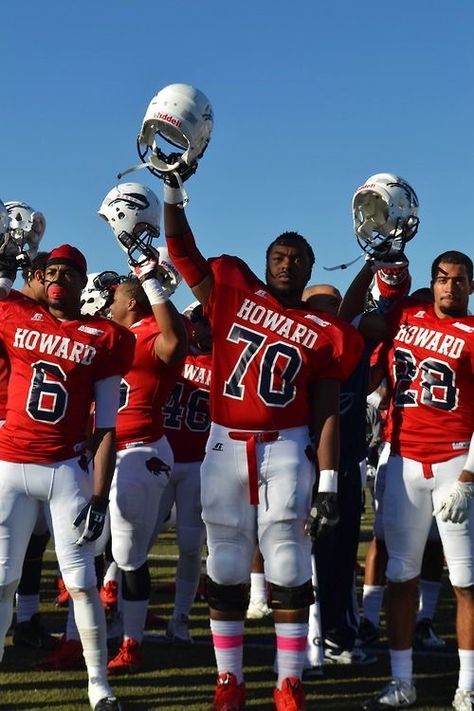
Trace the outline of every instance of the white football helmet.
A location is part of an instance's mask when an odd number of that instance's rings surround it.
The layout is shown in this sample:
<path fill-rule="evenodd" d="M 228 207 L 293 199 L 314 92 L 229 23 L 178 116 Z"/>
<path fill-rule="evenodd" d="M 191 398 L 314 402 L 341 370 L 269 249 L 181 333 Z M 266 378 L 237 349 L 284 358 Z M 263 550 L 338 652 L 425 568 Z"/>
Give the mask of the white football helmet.
<path fill-rule="evenodd" d="M 209 143 L 213 126 L 213 111 L 209 100 L 201 91 L 188 84 L 172 84 L 160 90 L 152 99 L 147 109 L 137 141 L 138 152 L 141 159 L 151 172 L 157 174 L 175 171 L 183 163 L 190 166 L 200 159 Z M 182 153 L 167 152 L 157 145 L 157 136 L 161 137 L 166 143 Z"/>
<path fill-rule="evenodd" d="M 40 212 L 35 210 L 24 202 L 16 201 L 9 201 L 4 204 L 10 216 L 10 236 L 12 240 L 17 246 L 19 251 L 27 254 L 31 260 L 38 254 L 38 248 L 46 228 L 46 221 L 44 215 Z"/>
<path fill-rule="evenodd" d="M 116 186 L 105 197 L 98 211 L 99 216 L 107 221 L 121 247 L 126 253 L 132 264 L 137 264 L 145 259 L 156 257 L 152 244 L 153 239 L 159 238 L 160 231 L 161 203 L 153 191 L 145 185 L 134 183 L 124 183 Z"/>
<path fill-rule="evenodd" d="M 113 300 L 113 288 L 125 280 L 126 276 L 120 276 L 116 271 L 104 271 L 102 272 L 96 272 L 88 274 L 87 279 L 87 283 L 82 292 L 81 299 L 81 310 L 82 314 L 91 315 L 104 315 Z"/>
<path fill-rule="evenodd" d="M 171 296 L 176 291 L 182 280 L 182 276 L 170 258 L 166 247 L 161 247 L 156 250 L 155 257 L 157 261 L 157 265 L 158 276 L 167 293 Z"/>
<path fill-rule="evenodd" d="M 412 187 L 403 179 L 396 175 L 387 173 L 381 173 L 369 177 L 364 184 L 355 191 L 352 202 L 353 224 L 357 240 L 362 249 L 367 253 L 382 252 L 387 255 L 393 255 L 403 250 L 405 244 L 414 237 L 418 229 L 419 222 L 418 213 L 419 202 L 416 194 Z"/>

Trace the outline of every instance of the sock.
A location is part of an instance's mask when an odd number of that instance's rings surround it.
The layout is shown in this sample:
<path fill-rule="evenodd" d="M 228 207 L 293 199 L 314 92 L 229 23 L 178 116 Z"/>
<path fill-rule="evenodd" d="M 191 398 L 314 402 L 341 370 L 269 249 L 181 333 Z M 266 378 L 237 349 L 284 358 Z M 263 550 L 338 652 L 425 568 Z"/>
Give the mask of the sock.
<path fill-rule="evenodd" d="M 305 660 L 308 629 L 308 623 L 275 623 L 275 627 L 277 651 L 277 664 L 278 676 L 277 685 L 279 689 L 284 679 L 290 677 L 295 677 L 301 680 Z"/>
<path fill-rule="evenodd" d="M 176 580 L 175 596 L 173 617 L 178 617 L 183 614 L 187 616 L 192 608 L 199 583 L 199 576 L 192 581 L 182 579 L 177 577 Z"/>
<path fill-rule="evenodd" d="M 364 585 L 363 588 L 363 616 L 378 628 L 380 625 L 380 614 L 383 602 L 384 586 Z"/>
<path fill-rule="evenodd" d="M 16 624 L 30 621 L 33 615 L 39 612 L 40 597 L 39 594 L 27 595 L 21 595 L 17 593 L 16 598 Z"/>
<path fill-rule="evenodd" d="M 73 601 L 75 618 L 82 646 L 89 679 L 89 686 L 99 685 L 102 690 L 108 688 L 111 694 L 107 679 L 107 664 L 106 625 L 105 614 L 99 598 L 98 589 L 94 587 L 86 590 L 69 590 Z"/>
<path fill-rule="evenodd" d="M 140 645 L 142 641 L 149 602 L 149 599 L 143 600 L 133 601 L 122 599 L 122 604 L 121 608 L 123 627 L 123 635 L 124 639 L 135 639 Z"/>
<path fill-rule="evenodd" d="M 441 587 L 441 583 L 436 581 L 430 581 L 421 579 L 419 589 L 419 606 L 417 614 L 417 621 L 424 618 L 433 619 L 434 614 L 437 604 Z"/>
<path fill-rule="evenodd" d="M 405 682 L 412 683 L 413 673 L 412 652 L 412 648 L 404 650 L 394 650 L 390 649 L 391 672 L 393 678 L 397 678 Z"/>
<path fill-rule="evenodd" d="M 458 652 L 460 663 L 458 686 L 458 688 L 471 691 L 474 691 L 474 650 L 465 650 L 459 649 Z"/>
<path fill-rule="evenodd" d="M 263 573 L 254 573 L 252 572 L 250 576 L 251 583 L 250 586 L 250 599 L 253 603 L 258 602 L 267 602 L 267 588 L 265 576 Z"/>
<path fill-rule="evenodd" d="M 243 644 L 244 620 L 230 621 L 220 621 L 211 619 L 210 624 L 218 673 L 230 672 L 235 675 L 238 684 L 242 683 L 243 679 Z"/>

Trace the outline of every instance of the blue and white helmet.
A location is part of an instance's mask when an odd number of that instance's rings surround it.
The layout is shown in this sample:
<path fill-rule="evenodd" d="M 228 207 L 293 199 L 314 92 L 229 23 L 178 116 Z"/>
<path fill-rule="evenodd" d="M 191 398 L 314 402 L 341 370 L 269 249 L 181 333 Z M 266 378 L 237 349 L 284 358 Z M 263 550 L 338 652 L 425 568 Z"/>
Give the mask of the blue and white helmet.
<path fill-rule="evenodd" d="M 118 185 L 108 192 L 98 211 L 99 216 L 107 221 L 115 236 L 120 246 L 127 254 L 129 260 L 134 264 L 154 256 L 155 251 L 152 244 L 153 240 L 158 238 L 160 233 L 161 204 L 158 198 L 152 190 L 146 186 L 138 183 L 124 183 Z"/>
<path fill-rule="evenodd" d="M 9 201 L 4 203 L 10 218 L 10 226 L 9 231 L 11 240 L 15 243 L 19 251 L 26 253 L 31 260 L 37 255 L 39 245 L 43 237 L 46 227 L 46 221 L 43 213 L 35 210 L 24 202 L 16 201 Z"/>
<path fill-rule="evenodd" d="M 412 187 L 402 178 L 394 174 L 386 173 L 379 173 L 370 177 L 355 191 L 352 202 L 353 224 L 357 240 L 362 249 L 369 254 L 375 251 L 390 252 L 397 252 L 402 251 L 405 244 L 414 237 L 418 229 L 419 222 L 418 213 L 419 204 L 417 196 Z"/>

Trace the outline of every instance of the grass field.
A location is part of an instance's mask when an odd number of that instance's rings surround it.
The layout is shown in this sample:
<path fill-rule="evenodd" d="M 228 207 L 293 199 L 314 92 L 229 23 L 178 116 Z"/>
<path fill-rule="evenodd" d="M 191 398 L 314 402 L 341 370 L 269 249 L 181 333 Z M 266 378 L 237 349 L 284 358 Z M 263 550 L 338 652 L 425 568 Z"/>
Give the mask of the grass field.
<path fill-rule="evenodd" d="M 114 689 L 128 711 L 152 711 L 160 709 L 171 711 L 202 711 L 209 708 L 214 686 L 215 670 L 205 603 L 197 602 L 192 611 L 192 631 L 195 641 L 193 647 L 173 647 L 163 641 L 163 628 L 149 630 L 144 641 L 145 666 L 140 674 L 116 677 L 112 680 Z M 23 647 L 12 646 L 8 641 L 0 676 L 0 709 L 11 711 L 45 709 L 53 711 L 85 711 L 89 708 L 86 691 L 87 684 L 85 671 L 69 672 L 36 672 L 33 667 L 40 653 Z M 375 664 L 364 666 L 325 665 L 323 677 L 305 680 L 308 709 L 342 711 L 359 708 L 361 702 L 388 681 L 388 658 L 385 639 L 373 650 L 378 659 Z M 416 707 L 420 711 L 449 709 L 457 682 L 458 661 L 453 629 L 454 614 L 452 594 L 445 579 L 437 617 L 437 630 L 448 641 L 444 652 L 415 654 L 415 670 L 419 701 Z M 248 709 L 273 710 L 272 695 L 275 679 L 272 669 L 274 656 L 273 645 L 273 629 L 271 620 L 262 625 L 259 621 L 247 622 L 246 630 L 245 665 Z M 153 591 L 152 610 L 165 618 L 169 616 L 172 605 L 171 584 L 173 580 L 176 551 L 173 534 L 169 531 L 153 549 L 152 566 Z M 50 631 L 61 633 L 65 619 L 65 611 L 54 607 L 55 557 L 49 548 L 45 558 L 42 615 Z M 370 525 L 368 520 L 361 536 L 360 557 L 363 561 Z"/>

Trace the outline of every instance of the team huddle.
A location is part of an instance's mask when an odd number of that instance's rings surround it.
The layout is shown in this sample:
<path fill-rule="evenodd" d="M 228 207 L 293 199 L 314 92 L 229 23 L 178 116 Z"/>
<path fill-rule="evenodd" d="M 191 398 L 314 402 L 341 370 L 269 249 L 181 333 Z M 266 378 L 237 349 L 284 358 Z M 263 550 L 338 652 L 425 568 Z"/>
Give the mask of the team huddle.
<path fill-rule="evenodd" d="M 5 417 L 0 432 L 0 659 L 17 598 L 17 623 L 33 619 L 31 584 L 23 580 L 27 563 L 51 534 L 63 582 L 71 601 L 66 632 L 44 662 L 45 668 L 61 668 L 57 659 L 79 652 L 87 668 L 89 701 L 93 710 L 122 708 L 109 683 L 112 674 L 139 670 L 150 594 L 149 551 L 174 504 L 179 554 L 174 609 L 165 634 L 170 639 L 190 644 L 188 618 L 199 583 L 202 544 L 206 541 L 206 594 L 218 676 L 211 708 L 215 711 L 242 711 L 248 701 L 243 670 L 244 623 L 249 607 L 250 581 L 256 549 L 260 552 L 276 634 L 274 707 L 277 711 L 306 710 L 302 677 L 313 651 L 309 622 L 314 613 L 316 578 L 321 589 L 320 634 L 331 655 L 351 597 L 360 523 L 361 493 L 360 463 L 367 457 L 365 435 L 367 396 L 385 381 L 389 405 L 384 440 L 383 534 L 389 601 L 387 619 L 392 680 L 381 692 L 361 705 L 367 710 L 411 707 L 417 701 L 411 660 L 422 560 L 434 515 L 456 600 L 460 672 L 452 706 L 459 711 L 474 709 L 474 510 L 474 404 L 470 395 L 474 369 L 474 317 L 468 315 L 469 296 L 474 290 L 472 259 L 452 249 L 433 260 L 429 297 L 409 296 L 410 278 L 405 250 L 419 228 L 417 195 L 400 176 L 380 172 L 355 191 L 353 202 L 354 232 L 367 259 L 343 298 L 329 285 L 309 285 L 316 257 L 309 242 L 296 231 L 282 232 L 266 249 L 263 280 L 236 256 L 203 257 L 184 213 L 188 198 L 184 184 L 195 172 L 210 139 L 214 115 L 208 99 L 192 86 L 176 84 L 159 91 L 149 105 L 137 142 L 142 163 L 164 183 L 164 227 L 167 249 L 154 247 L 160 233 L 161 203 L 151 189 L 139 183 L 120 183 L 107 194 L 98 210 L 127 255 L 129 276 L 109 271 L 88 275 L 85 255 L 68 243 L 39 254 L 46 220 L 24 203 L 0 203 L 0 399 Z M 108 660 L 103 590 L 119 591 L 122 624 L 120 650 Z M 197 299 L 181 315 L 171 299 L 182 278 Z M 100 594 L 97 587 L 96 558 L 105 552 L 110 564 Z M 323 562 L 340 546 L 342 567 Z M 356 629 L 343 646 L 350 652 L 356 645 Z M 180 151 L 165 154 L 160 138 Z M 12 288 L 18 269 L 25 285 Z M 31 602 L 22 613 L 22 592 Z"/>

